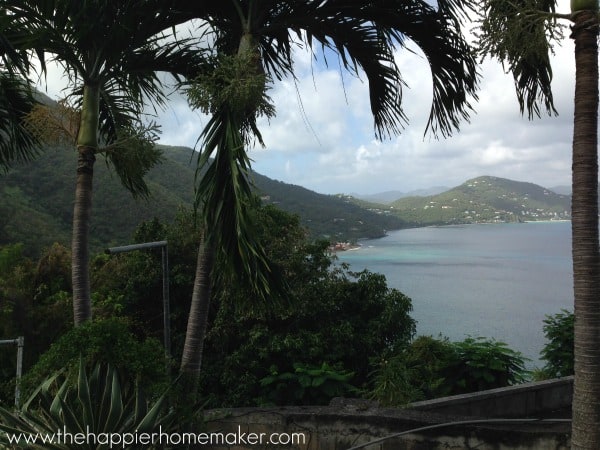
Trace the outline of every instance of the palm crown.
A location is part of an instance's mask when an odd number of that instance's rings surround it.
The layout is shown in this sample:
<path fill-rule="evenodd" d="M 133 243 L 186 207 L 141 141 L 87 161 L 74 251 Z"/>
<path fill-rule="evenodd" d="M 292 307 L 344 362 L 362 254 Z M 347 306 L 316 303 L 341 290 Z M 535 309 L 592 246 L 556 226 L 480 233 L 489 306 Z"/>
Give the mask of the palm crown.
<path fill-rule="evenodd" d="M 192 16 L 202 20 L 202 27 L 207 25 L 213 34 L 216 70 L 197 79 L 189 90 L 191 105 L 213 115 L 200 138 L 202 144 L 197 187 L 197 204 L 203 206 L 209 240 L 214 235 L 229 258 L 233 257 L 238 273 L 253 273 L 254 283 L 265 285 L 266 278 L 257 275 L 256 262 L 268 272 L 261 253 L 257 252 L 246 212 L 252 192 L 249 181 L 250 160 L 243 146 L 253 137 L 262 142 L 256 119 L 260 114 L 273 115 L 274 110 L 267 95 L 271 83 L 286 77 L 294 78 L 294 46 L 306 46 L 315 56 L 329 54 L 336 55 L 342 68 L 356 76 L 365 76 L 368 81 L 371 108 L 376 137 L 385 138 L 400 133 L 407 119 L 402 109 L 402 75 L 394 59 L 394 50 L 404 48 L 409 40 L 417 44 L 423 51 L 430 65 L 433 77 L 433 100 L 427 128 L 437 135 L 447 136 L 458 127 L 460 120 L 469 118 L 470 100 L 476 98 L 477 77 L 475 56 L 460 32 L 461 10 L 456 2 L 449 0 L 440 1 L 437 10 L 421 0 L 400 1 L 384 0 L 371 1 L 345 0 L 274 1 L 229 0 L 217 2 L 182 3 L 180 7 Z"/>
<path fill-rule="evenodd" d="M 0 0 L 0 7 L 10 19 L 12 24 L 26 35 L 22 48 L 36 52 L 43 70 L 47 61 L 54 61 L 62 66 L 69 79 L 69 103 L 80 115 L 76 138 L 78 153 L 78 166 L 73 225 L 73 283 L 75 324 L 91 318 L 88 245 L 93 169 L 96 154 L 102 152 L 114 167 L 124 185 L 135 194 L 147 194 L 147 188 L 142 176 L 159 160 L 159 153 L 152 144 L 156 127 L 145 125 L 141 117 L 149 104 L 155 107 L 165 104 L 164 84 L 158 72 L 167 72 L 177 80 L 202 69 L 202 54 L 191 41 L 178 40 L 168 31 L 187 19 L 167 0 L 125 0 L 116 2 L 107 0 Z"/>

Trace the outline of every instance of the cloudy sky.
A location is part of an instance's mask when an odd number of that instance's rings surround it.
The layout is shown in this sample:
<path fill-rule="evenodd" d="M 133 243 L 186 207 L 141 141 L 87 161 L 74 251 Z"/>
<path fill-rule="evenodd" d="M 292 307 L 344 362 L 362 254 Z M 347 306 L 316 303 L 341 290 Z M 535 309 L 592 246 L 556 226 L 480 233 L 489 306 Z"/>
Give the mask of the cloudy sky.
<path fill-rule="evenodd" d="M 512 80 L 495 61 L 486 61 L 482 67 L 481 90 L 470 123 L 463 123 L 460 131 L 450 138 L 437 140 L 424 134 L 431 100 L 431 77 L 424 57 L 402 50 L 397 55 L 397 62 L 409 87 L 404 90 L 403 105 L 410 122 L 401 135 L 385 141 L 375 140 L 366 81 L 340 72 L 338 66 L 315 63 L 308 54 L 298 51 L 296 61 L 297 81 L 275 82 L 271 95 L 277 110 L 277 117 L 260 123 L 266 147 L 249 151 L 256 171 L 271 178 L 298 185 L 326 194 L 343 193 L 371 194 L 391 190 L 408 191 L 436 186 L 453 187 L 473 177 L 489 175 L 536 183 L 548 187 L 570 184 L 570 173 L 574 80 L 573 43 L 566 37 L 553 58 L 554 79 L 553 88 L 559 117 L 546 117 L 529 121 L 520 115 Z M 174 94 L 168 108 L 156 118 L 162 127 L 161 144 L 193 147 L 207 119 L 190 110 L 182 96 Z M 57 68 L 49 74 L 46 89 L 48 94 L 56 97 L 64 85 Z M 559 11 L 568 11 L 568 0 L 559 0 Z"/>

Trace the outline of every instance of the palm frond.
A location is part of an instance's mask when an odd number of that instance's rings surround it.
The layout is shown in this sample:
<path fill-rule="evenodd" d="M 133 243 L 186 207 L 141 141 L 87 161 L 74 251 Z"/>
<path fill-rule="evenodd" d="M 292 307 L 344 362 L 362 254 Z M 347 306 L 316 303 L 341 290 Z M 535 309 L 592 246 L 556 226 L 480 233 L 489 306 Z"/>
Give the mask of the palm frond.
<path fill-rule="evenodd" d="M 257 238 L 250 211 L 250 203 L 254 199 L 249 178 L 250 161 L 244 149 L 244 138 L 240 130 L 239 123 L 229 111 L 215 113 L 205 128 L 201 137 L 203 143 L 196 174 L 196 209 L 201 208 L 208 244 L 214 246 L 238 276 L 265 299 L 269 299 L 272 292 L 283 290 L 282 279 L 277 276 Z"/>
<path fill-rule="evenodd" d="M 120 129 L 116 142 L 99 150 L 105 155 L 107 164 L 113 167 L 123 186 L 135 197 L 147 198 L 150 194 L 149 189 L 145 181 L 145 177 L 150 170 L 162 161 L 162 151 L 156 146 L 157 134 L 157 126 L 152 125 L 146 127 L 139 124 L 137 129 L 132 128 Z"/>
<path fill-rule="evenodd" d="M 544 109 L 548 115 L 558 114 L 555 108 L 551 84 L 553 75 L 550 60 L 552 49 L 552 41 L 562 39 L 562 28 L 551 14 L 555 11 L 555 2 L 547 0 L 518 0 L 511 2 L 496 0 L 486 0 L 481 7 L 481 15 L 478 21 L 478 44 L 481 55 L 497 58 L 513 76 L 518 100 L 522 114 L 527 111 L 529 118 L 541 115 Z"/>
<path fill-rule="evenodd" d="M 466 11 L 474 5 L 470 2 L 440 1 L 437 10 L 423 0 L 415 0 L 400 2 L 389 0 L 371 1 L 359 11 L 364 19 L 373 24 L 385 41 L 384 45 L 406 50 L 407 40 L 413 41 L 424 54 L 429 64 L 433 85 L 433 96 L 431 110 L 426 129 L 432 132 L 434 136 L 448 136 L 458 129 L 461 121 L 468 120 L 472 110 L 471 101 L 477 99 L 478 79 L 477 64 L 475 52 L 463 36 L 460 27 L 461 19 Z"/>
<path fill-rule="evenodd" d="M 406 40 L 410 39 L 422 49 L 430 65 L 433 79 L 433 101 L 427 128 L 435 135 L 447 136 L 457 129 L 461 120 L 468 120 L 471 109 L 471 100 L 476 100 L 478 77 L 474 51 L 463 37 L 460 28 L 461 20 L 474 4 L 470 1 L 446 0 L 439 2 L 437 10 L 422 0 L 399 1 L 393 0 L 311 0 L 303 2 L 286 2 L 270 0 L 259 3 L 260 9 L 251 10 L 256 16 L 246 19 L 251 27 L 250 31 L 258 41 L 265 70 L 275 79 L 294 75 L 292 51 L 295 45 L 308 45 L 317 57 L 317 50 L 329 49 L 339 56 L 343 68 L 353 74 L 364 73 L 369 83 L 369 92 L 376 136 L 382 138 L 401 133 L 407 119 L 402 108 L 402 75 L 394 60 L 394 52 L 397 47 L 405 50 Z M 224 16 L 210 18 L 211 24 L 220 30 L 216 44 L 220 51 L 231 52 L 235 49 L 235 38 L 241 35 L 241 25 L 231 10 L 224 7 L 219 13 Z M 243 11 L 247 2 L 241 2 Z"/>
<path fill-rule="evenodd" d="M 16 75 L 1 71 L 0 76 L 0 168 L 7 169 L 15 162 L 26 162 L 36 157 L 40 151 L 39 142 L 35 134 L 30 132 L 26 125 L 25 120 L 36 104 L 31 87 L 28 83 Z"/>
<path fill-rule="evenodd" d="M 30 38 L 28 29 L 20 26 L 15 21 L 11 15 L 7 14 L 7 11 L 0 9 L 0 68 L 11 74 L 17 73 L 24 77 L 26 77 L 31 66 L 28 56 L 25 50 L 27 46 L 26 41 Z"/>
<path fill-rule="evenodd" d="M 471 100 L 477 100 L 477 93 L 479 76 L 475 51 L 464 38 L 455 17 L 443 13 L 443 10 L 436 11 L 424 1 L 413 1 L 411 7 L 403 10 L 396 16 L 401 25 L 394 25 L 395 21 L 389 25 L 396 27 L 395 32 L 401 32 L 417 45 L 425 54 L 432 74 L 433 90 L 432 106 L 427 126 L 435 135 L 440 134 L 445 137 L 451 135 L 453 131 L 458 130 L 461 121 L 468 121 L 472 109 Z"/>

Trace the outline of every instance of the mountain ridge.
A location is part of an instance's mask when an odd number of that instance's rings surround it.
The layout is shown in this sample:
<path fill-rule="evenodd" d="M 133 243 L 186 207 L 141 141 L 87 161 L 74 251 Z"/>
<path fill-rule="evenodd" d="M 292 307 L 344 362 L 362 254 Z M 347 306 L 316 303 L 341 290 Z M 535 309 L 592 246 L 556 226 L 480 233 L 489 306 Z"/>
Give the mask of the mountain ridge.
<path fill-rule="evenodd" d="M 34 254 L 56 242 L 69 246 L 71 234 L 72 208 L 75 187 L 76 157 L 73 148 L 46 148 L 35 161 L 14 167 L 7 173 L 0 174 L 0 235 L 0 245 L 22 242 L 28 254 Z M 157 218 L 162 221 L 171 221 L 181 207 L 191 208 L 194 196 L 195 152 L 188 147 L 161 146 L 164 161 L 147 174 L 146 181 L 151 193 L 150 199 L 133 201 L 132 197 L 120 184 L 117 175 L 109 170 L 100 155 L 94 169 L 94 188 L 92 218 L 90 234 L 92 252 L 98 252 L 107 247 L 129 243 L 135 229 L 142 221 Z M 254 172 L 251 176 L 257 193 L 266 204 L 271 203 L 289 212 L 297 214 L 312 237 L 340 241 L 382 237 L 387 230 L 402 228 L 405 224 L 397 217 L 381 215 L 334 196 L 320 194 L 298 186 L 288 185 Z"/>
<path fill-rule="evenodd" d="M 380 205 L 379 209 L 382 213 L 394 215 L 414 226 L 443 225 L 477 223 L 512 222 L 544 220 L 570 220 L 570 196 L 556 193 L 546 188 L 532 183 L 516 181 L 492 176 L 482 176 L 468 180 L 462 184 L 437 195 L 427 196 L 417 196 L 401 198 L 388 205 Z M 357 204 L 367 206 L 363 201 L 355 200 Z"/>
<path fill-rule="evenodd" d="M 284 210 L 298 215 L 312 238 L 324 238 L 334 242 L 383 237 L 389 230 L 419 226 L 464 223 L 569 219 L 570 198 L 534 184 L 487 176 L 471 179 L 461 185 L 435 195 L 405 197 L 388 204 L 374 203 L 345 194 L 331 195 L 320 194 L 300 186 L 289 184 L 252 172 L 255 191 L 265 204 L 273 204 Z M 48 148 L 36 161 L 15 167 L 0 177 L 0 244 L 22 242 L 29 253 L 33 253 L 56 242 L 69 246 L 74 189 L 76 157 L 72 149 Z M 191 208 L 194 199 L 193 185 L 196 153 L 188 147 L 159 146 L 163 152 L 163 162 L 149 172 L 146 178 L 152 197 L 148 200 L 135 201 L 120 184 L 116 175 L 108 170 L 100 157 L 95 170 L 91 236 L 92 251 L 100 251 L 107 247 L 129 243 L 135 229 L 142 221 L 157 218 L 162 221 L 171 221 L 181 207 Z"/>

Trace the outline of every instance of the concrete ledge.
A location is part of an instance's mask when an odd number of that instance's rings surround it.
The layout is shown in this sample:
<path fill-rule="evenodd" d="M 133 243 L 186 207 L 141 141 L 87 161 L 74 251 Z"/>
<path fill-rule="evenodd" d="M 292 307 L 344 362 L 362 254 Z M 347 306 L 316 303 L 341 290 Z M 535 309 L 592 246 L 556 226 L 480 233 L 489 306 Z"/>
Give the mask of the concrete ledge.
<path fill-rule="evenodd" d="M 570 410 L 573 393 L 573 376 L 562 378 L 521 384 L 520 385 L 442 398 L 414 403 L 409 406 L 410 409 L 452 415 L 493 418 L 501 417 L 506 418 L 517 418 L 534 417 L 540 415 L 550 416 L 558 412 Z"/>
<path fill-rule="evenodd" d="M 367 450 L 438 450 L 476 448 L 480 450 L 566 450 L 570 448 L 570 427 L 568 423 L 533 422 L 523 423 L 473 423 L 475 419 L 512 418 L 561 418 L 560 412 L 570 413 L 572 394 L 573 376 L 560 379 L 550 380 L 415 403 L 405 408 L 382 408 L 377 403 L 361 399 L 334 399 L 329 406 L 308 406 L 261 408 L 237 408 L 205 411 L 207 431 L 233 437 L 237 435 L 303 437 L 303 441 L 279 447 L 294 450 L 343 450 L 381 438 L 386 439 L 378 444 L 368 446 Z M 276 448 L 276 446 L 247 446 L 232 442 L 225 445 L 209 445 L 201 448 L 238 450 L 254 448 Z M 419 432 L 420 427 L 435 425 L 443 423 L 443 427 Z M 393 436 L 400 432 L 410 432 L 401 436 Z"/>

